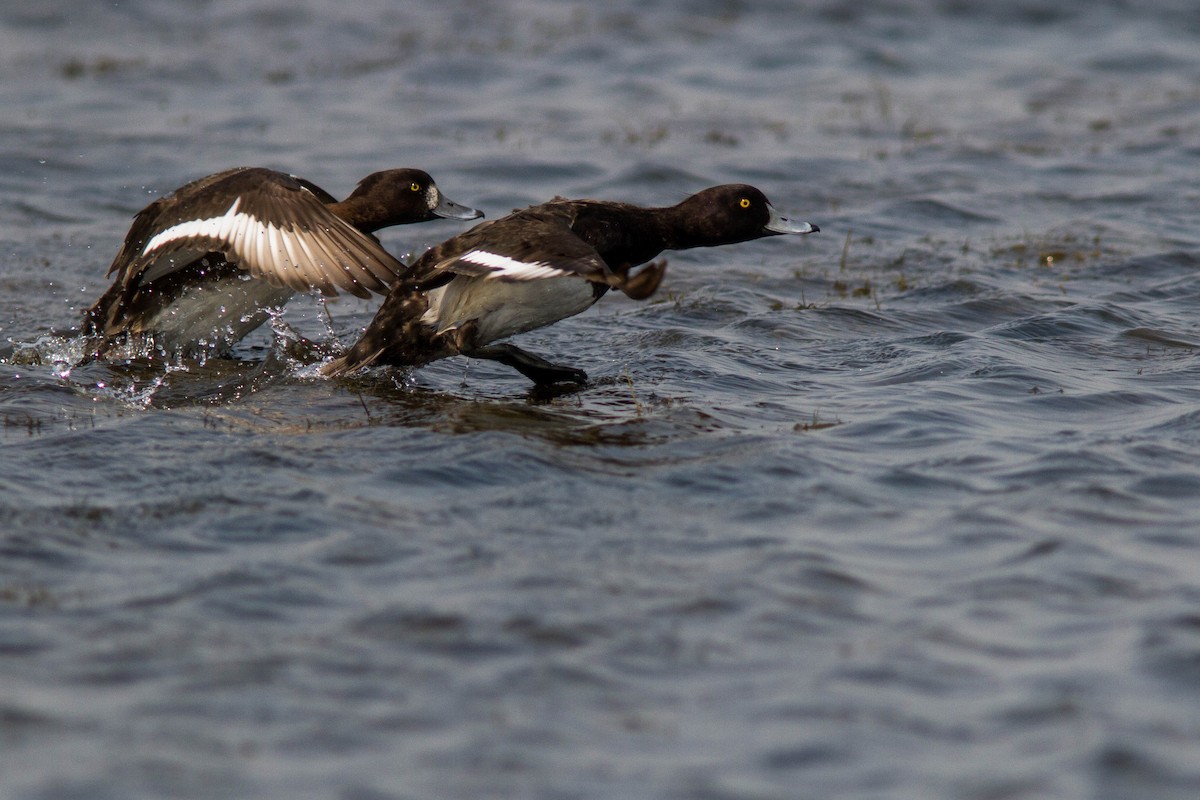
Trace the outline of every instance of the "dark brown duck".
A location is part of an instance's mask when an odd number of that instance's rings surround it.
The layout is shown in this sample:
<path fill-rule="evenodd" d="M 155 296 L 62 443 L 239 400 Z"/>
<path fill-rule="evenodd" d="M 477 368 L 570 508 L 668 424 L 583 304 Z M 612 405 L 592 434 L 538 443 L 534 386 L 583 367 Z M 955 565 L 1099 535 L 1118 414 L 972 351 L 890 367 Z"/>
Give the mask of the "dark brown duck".
<path fill-rule="evenodd" d="M 646 208 L 618 202 L 556 199 L 480 225 L 429 250 L 394 284 L 382 306 L 355 346 L 325 367 L 326 374 L 341 375 L 360 368 L 381 365 L 417 365 L 459 354 L 498 361 L 519 371 L 541 386 L 561 382 L 586 383 L 586 373 L 576 368 L 553 364 L 500 339 L 553 323 L 587 309 L 613 287 L 638 300 L 654 294 L 664 274 L 665 261 L 648 264 L 635 274 L 632 270 L 668 250 L 725 245 L 769 236 L 817 232 L 816 225 L 791 221 L 781 217 L 759 189 L 736 183 L 706 189 L 669 208 Z"/>
<path fill-rule="evenodd" d="M 137 215 L 109 271 L 115 282 L 85 314 L 82 333 L 99 338 L 94 355 L 103 356 L 114 343 L 136 333 L 149 337 L 156 348 L 173 351 L 226 349 L 267 320 L 271 312 L 284 304 L 296 292 L 316 289 L 327 295 L 347 292 L 362 297 L 385 292 L 406 268 L 383 248 L 372 232 L 385 227 L 444 218 L 467 220 L 481 218 L 482 212 L 449 201 L 426 172 L 414 169 L 393 169 L 369 174 L 343 202 L 307 180 L 264 168 L 241 167 L 201 178 L 152 203 Z"/>

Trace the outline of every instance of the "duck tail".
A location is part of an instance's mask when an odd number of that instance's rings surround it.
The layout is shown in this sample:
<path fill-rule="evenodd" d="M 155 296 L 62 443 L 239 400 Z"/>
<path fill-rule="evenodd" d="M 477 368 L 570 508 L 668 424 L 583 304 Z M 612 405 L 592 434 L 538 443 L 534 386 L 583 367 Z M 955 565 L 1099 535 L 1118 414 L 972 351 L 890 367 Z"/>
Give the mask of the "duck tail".
<path fill-rule="evenodd" d="M 351 371 L 347 356 L 342 356 L 325 363 L 319 370 L 320 374 L 326 377 L 341 377 Z"/>
<path fill-rule="evenodd" d="M 375 365 L 384 353 L 385 348 L 381 348 L 362 356 L 357 345 L 345 354 L 328 362 L 320 368 L 320 373 L 327 377 L 342 377 L 358 371 Z"/>

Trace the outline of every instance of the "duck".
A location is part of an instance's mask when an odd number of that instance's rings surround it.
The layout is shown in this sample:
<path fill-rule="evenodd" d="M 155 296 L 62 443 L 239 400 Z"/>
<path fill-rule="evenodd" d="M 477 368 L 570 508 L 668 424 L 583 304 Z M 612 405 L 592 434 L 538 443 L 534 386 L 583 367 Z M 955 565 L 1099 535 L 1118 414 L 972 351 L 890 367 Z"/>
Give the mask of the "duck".
<path fill-rule="evenodd" d="M 613 288 L 636 300 L 648 299 L 658 289 L 666 270 L 666 260 L 654 261 L 663 251 L 733 244 L 778 235 L 816 233 L 818 226 L 782 217 L 760 189 L 744 184 L 726 184 L 701 190 L 671 207 L 645 207 L 614 201 L 557 198 L 478 225 L 426 251 L 393 284 L 377 313 L 358 339 L 342 356 L 332 359 L 321 368 L 324 375 L 337 377 L 375 366 L 419 366 L 454 355 L 497 361 L 516 370 L 542 388 L 564 383 L 585 385 L 588 378 L 584 370 L 551 362 L 502 339 L 545 326 L 585 311 Z"/>
<path fill-rule="evenodd" d="M 305 178 L 262 167 L 237 167 L 200 178 L 149 204 L 137 214 L 108 272 L 114 282 L 84 314 L 81 332 L 94 340 L 92 358 L 104 358 L 115 344 L 138 334 L 148 339 L 153 349 L 165 352 L 224 351 L 261 325 L 296 293 L 317 290 L 327 297 L 344 292 L 360 297 L 385 294 L 406 266 L 384 249 L 373 233 L 381 228 L 442 218 L 469 221 L 483 217 L 482 211 L 450 201 L 427 172 L 409 167 L 379 171 L 364 177 L 342 202 Z"/>

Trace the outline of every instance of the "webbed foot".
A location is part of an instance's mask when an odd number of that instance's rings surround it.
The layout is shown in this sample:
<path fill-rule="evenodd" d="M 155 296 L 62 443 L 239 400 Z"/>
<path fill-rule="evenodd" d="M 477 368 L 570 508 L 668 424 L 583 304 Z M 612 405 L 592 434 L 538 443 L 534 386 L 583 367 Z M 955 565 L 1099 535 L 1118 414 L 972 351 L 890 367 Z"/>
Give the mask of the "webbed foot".
<path fill-rule="evenodd" d="M 645 266 L 635 275 L 629 276 L 628 266 L 619 272 L 620 280 L 616 285 L 619 290 L 632 299 L 637 300 L 643 300 L 652 296 L 659 286 L 665 274 L 667 263 L 666 258 L 655 262 L 651 262 Z"/>
<path fill-rule="evenodd" d="M 496 361 L 516 369 L 539 386 L 546 386 L 562 383 L 586 384 L 588 377 L 585 371 L 572 367 L 554 364 L 508 343 L 500 343 L 463 352 L 466 356 Z"/>

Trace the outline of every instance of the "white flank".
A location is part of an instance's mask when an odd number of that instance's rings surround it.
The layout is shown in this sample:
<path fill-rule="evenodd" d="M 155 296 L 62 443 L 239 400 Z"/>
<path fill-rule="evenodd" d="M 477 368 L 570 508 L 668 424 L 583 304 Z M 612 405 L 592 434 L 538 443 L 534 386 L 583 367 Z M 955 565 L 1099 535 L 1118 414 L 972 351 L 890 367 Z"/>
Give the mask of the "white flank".
<path fill-rule="evenodd" d="M 495 271 L 487 278 L 507 278 L 513 280 L 530 280 L 566 276 L 571 273 L 544 262 L 524 262 L 502 255 L 482 250 L 474 250 L 458 258 L 460 260 L 486 267 Z"/>

